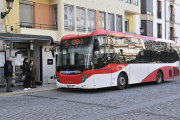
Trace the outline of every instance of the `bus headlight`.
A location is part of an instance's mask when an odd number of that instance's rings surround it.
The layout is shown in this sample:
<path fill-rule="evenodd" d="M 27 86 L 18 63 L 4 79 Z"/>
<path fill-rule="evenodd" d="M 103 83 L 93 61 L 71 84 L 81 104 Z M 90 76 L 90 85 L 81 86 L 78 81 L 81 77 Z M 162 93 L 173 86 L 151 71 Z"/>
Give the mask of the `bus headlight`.
<path fill-rule="evenodd" d="M 83 74 L 85 75 L 82 75 L 81 83 L 82 83 L 86 81 L 87 74 Z"/>

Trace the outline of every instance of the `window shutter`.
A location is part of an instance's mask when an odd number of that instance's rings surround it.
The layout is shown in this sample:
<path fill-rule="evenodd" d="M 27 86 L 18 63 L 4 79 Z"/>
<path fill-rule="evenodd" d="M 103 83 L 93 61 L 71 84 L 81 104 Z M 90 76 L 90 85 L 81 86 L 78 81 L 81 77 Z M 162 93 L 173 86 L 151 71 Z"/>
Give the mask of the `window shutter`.
<path fill-rule="evenodd" d="M 34 3 L 32 2 L 28 2 L 20 1 L 19 8 L 20 15 L 20 19 L 21 25 L 20 23 L 21 27 L 23 27 L 32 28 L 33 26 L 32 22 L 33 24 L 33 7 Z M 24 22 L 26 23 L 23 23 Z"/>

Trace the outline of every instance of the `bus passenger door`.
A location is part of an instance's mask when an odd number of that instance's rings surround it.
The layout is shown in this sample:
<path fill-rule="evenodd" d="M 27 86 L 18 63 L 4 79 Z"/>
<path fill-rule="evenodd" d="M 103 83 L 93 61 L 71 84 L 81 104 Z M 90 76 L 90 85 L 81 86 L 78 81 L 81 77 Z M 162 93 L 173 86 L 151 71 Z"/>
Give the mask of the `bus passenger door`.
<path fill-rule="evenodd" d="M 111 71 L 112 66 L 109 62 L 108 64 L 108 58 L 109 60 L 108 54 L 104 54 L 104 53 L 102 54 L 98 52 L 100 51 L 96 51 L 94 55 L 95 55 L 94 58 L 94 88 L 108 87 L 111 86 L 111 81 L 112 69 Z"/>

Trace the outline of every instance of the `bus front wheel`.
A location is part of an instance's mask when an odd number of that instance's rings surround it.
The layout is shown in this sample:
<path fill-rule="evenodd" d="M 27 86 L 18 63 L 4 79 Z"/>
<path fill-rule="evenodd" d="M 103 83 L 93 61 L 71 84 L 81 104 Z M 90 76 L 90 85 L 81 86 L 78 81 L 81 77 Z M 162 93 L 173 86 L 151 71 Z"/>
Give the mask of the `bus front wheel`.
<path fill-rule="evenodd" d="M 163 79 L 163 76 L 161 71 L 158 71 L 156 77 L 156 83 L 158 84 L 162 83 Z"/>
<path fill-rule="evenodd" d="M 127 78 L 125 74 L 124 73 L 120 73 L 117 80 L 117 89 L 122 90 L 126 87 L 127 82 Z"/>

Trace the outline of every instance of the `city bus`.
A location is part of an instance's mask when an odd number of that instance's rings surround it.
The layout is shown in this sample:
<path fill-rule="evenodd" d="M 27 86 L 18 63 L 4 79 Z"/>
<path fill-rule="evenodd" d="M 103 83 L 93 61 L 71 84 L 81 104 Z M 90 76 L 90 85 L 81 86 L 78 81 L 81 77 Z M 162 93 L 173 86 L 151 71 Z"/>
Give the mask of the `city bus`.
<path fill-rule="evenodd" d="M 59 47 L 57 62 L 56 71 L 57 79 L 56 83 L 58 88 L 73 88 L 92 89 L 116 86 L 116 88 L 121 90 L 127 87 L 131 84 L 150 82 L 154 81 L 158 84 L 162 83 L 165 80 L 172 79 L 179 76 L 179 49 L 178 45 L 174 41 L 170 40 L 156 38 L 134 34 L 118 32 L 114 31 L 102 30 L 97 30 L 89 34 L 85 34 L 79 35 L 73 34 L 67 35 L 62 37 Z"/>

